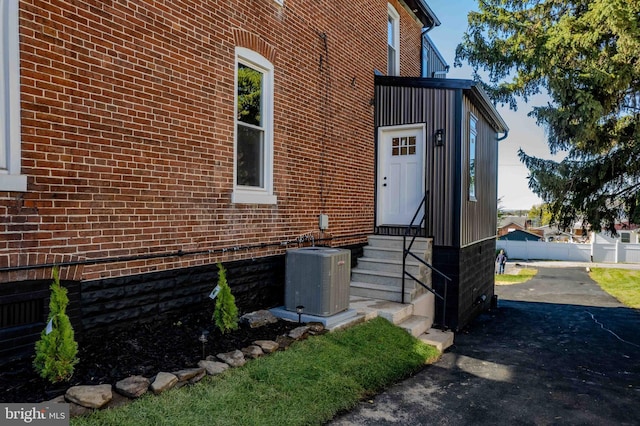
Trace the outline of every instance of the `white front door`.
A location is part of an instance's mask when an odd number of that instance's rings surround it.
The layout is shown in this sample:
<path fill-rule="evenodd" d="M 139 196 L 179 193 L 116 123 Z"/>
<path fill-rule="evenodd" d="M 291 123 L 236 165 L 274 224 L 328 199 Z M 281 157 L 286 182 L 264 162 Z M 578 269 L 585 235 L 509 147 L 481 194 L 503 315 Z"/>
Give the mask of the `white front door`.
<path fill-rule="evenodd" d="M 378 136 L 377 209 L 377 225 L 409 225 L 424 195 L 425 176 L 424 159 L 424 142 L 425 128 L 424 124 L 380 128 Z M 423 212 L 417 217 L 416 224 L 423 218 Z"/>

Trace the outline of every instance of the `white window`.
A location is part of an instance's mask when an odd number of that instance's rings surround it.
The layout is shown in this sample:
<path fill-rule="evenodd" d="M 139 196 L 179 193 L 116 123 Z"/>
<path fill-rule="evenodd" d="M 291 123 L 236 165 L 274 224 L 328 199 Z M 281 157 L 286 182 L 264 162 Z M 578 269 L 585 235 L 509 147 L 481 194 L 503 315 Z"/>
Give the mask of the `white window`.
<path fill-rule="evenodd" d="M 400 74 L 400 58 L 399 33 L 400 35 L 399 27 L 400 17 L 397 11 L 388 3 L 388 62 L 387 75 L 392 76 L 396 76 Z"/>
<path fill-rule="evenodd" d="M 421 57 L 421 77 L 429 77 L 429 64 L 430 46 L 426 34 L 422 36 Z"/>
<path fill-rule="evenodd" d="M 231 202 L 238 203 L 276 204 L 277 199 L 273 191 L 273 66 L 268 60 L 258 53 L 245 48 L 237 47 L 236 52 L 236 130 L 235 145 L 234 190 Z"/>
<path fill-rule="evenodd" d="M 27 188 L 27 179 L 25 175 L 20 175 L 21 169 L 20 101 L 19 69 L 18 0 L 0 0 L 0 191 L 17 191 L 24 192 Z"/>
<path fill-rule="evenodd" d="M 468 174 L 469 184 L 469 201 L 477 201 L 476 194 L 476 152 L 477 130 L 477 118 L 471 113 L 469 123 L 469 146 L 468 144 L 469 152 Z"/>
<path fill-rule="evenodd" d="M 630 243 L 631 241 L 631 233 L 629 232 L 622 232 L 620 233 L 621 243 Z"/>

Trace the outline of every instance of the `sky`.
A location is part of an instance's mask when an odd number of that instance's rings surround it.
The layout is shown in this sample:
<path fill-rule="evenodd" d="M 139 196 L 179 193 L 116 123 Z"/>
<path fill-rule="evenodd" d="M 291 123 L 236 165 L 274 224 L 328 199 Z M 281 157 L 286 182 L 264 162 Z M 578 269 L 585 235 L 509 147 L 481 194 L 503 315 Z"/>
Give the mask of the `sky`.
<path fill-rule="evenodd" d="M 527 116 L 534 106 L 546 104 L 548 97 L 540 95 L 530 99 L 529 103 L 519 102 L 517 111 L 512 111 L 506 106 L 497 106 L 498 111 L 506 122 L 510 130 L 507 138 L 499 143 L 498 197 L 501 198 L 501 208 L 508 210 L 529 210 L 533 205 L 541 204 L 542 200 L 529 189 L 527 177 L 529 173 L 525 165 L 521 163 L 517 155 L 518 149 L 522 148 L 527 154 L 548 159 L 554 158 L 549 153 L 544 129 L 536 125 L 535 119 Z M 468 12 L 477 8 L 477 0 L 427 0 L 428 4 L 441 22 L 440 26 L 430 30 L 429 35 L 445 60 L 451 67 L 447 78 L 472 79 L 472 69 L 468 65 L 458 68 L 453 67 L 456 46 L 461 42 L 464 33 L 468 26 L 467 17 Z"/>

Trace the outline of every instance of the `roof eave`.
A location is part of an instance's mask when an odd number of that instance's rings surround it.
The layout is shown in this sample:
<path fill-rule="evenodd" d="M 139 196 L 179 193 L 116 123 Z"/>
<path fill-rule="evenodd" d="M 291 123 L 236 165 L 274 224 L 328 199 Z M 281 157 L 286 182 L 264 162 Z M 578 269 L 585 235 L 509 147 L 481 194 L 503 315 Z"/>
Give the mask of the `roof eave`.
<path fill-rule="evenodd" d="M 424 0 L 404 0 L 407 5 L 413 11 L 424 26 L 430 29 L 441 25 L 441 22 L 432 10 Z"/>

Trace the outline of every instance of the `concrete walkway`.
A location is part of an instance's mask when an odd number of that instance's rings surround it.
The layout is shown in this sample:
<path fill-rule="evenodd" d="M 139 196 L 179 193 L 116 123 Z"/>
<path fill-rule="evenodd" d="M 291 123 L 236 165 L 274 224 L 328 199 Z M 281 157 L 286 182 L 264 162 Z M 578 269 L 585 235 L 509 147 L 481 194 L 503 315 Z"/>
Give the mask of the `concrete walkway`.
<path fill-rule="evenodd" d="M 498 309 L 482 315 L 467 329 L 456 335 L 454 344 L 438 362 L 329 423 L 333 425 L 543 425 L 554 424 L 609 425 L 640 425 L 640 311 L 626 308 L 605 293 L 589 278 L 584 267 L 567 268 L 541 268 L 534 279 L 524 284 L 495 287 L 499 298 Z"/>

